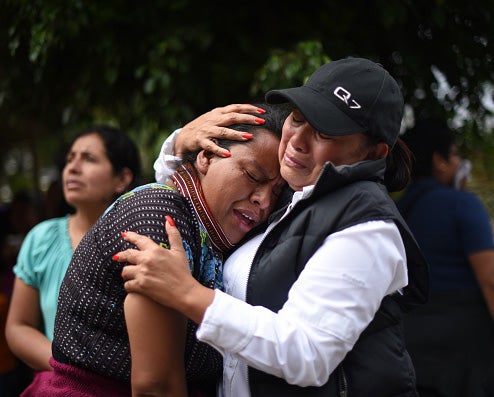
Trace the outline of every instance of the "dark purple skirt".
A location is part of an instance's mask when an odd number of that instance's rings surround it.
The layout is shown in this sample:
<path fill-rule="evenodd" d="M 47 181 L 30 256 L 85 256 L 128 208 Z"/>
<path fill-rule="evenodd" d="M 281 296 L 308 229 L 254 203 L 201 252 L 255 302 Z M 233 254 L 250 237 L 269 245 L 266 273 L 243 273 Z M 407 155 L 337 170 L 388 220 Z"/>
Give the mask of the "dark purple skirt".
<path fill-rule="evenodd" d="M 124 383 L 109 379 L 88 371 L 72 366 L 61 363 L 50 357 L 50 364 L 53 368 L 53 371 L 43 371 L 36 373 L 32 383 L 22 392 L 21 397 L 131 397 L 131 392 L 130 384 Z"/>

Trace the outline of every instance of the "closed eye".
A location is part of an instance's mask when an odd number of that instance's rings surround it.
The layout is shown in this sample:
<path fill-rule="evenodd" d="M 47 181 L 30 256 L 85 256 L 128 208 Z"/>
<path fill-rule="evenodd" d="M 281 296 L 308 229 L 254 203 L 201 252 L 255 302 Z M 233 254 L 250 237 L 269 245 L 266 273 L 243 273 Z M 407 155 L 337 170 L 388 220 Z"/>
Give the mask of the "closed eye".
<path fill-rule="evenodd" d="M 302 123 L 306 120 L 302 117 L 296 117 L 292 112 L 292 121 L 295 123 Z"/>
<path fill-rule="evenodd" d="M 305 119 L 301 112 L 297 110 L 293 110 L 291 114 L 291 118 L 294 123 L 301 123 L 305 122 Z"/>
<path fill-rule="evenodd" d="M 252 182 L 254 183 L 258 183 L 260 182 L 259 178 L 258 178 L 254 175 L 248 171 L 246 170 L 244 170 L 244 174 L 247 175 L 248 179 Z"/>
<path fill-rule="evenodd" d="M 322 140 L 329 140 L 333 139 L 333 136 L 331 136 L 326 134 L 320 133 L 322 132 L 315 131 L 317 137 Z"/>

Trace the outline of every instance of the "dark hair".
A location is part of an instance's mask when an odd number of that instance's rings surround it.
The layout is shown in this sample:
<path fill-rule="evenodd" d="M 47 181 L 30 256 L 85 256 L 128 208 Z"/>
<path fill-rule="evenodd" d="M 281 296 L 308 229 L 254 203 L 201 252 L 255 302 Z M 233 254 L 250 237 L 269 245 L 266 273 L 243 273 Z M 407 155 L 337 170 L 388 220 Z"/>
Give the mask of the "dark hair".
<path fill-rule="evenodd" d="M 402 139 L 398 138 L 395 144 L 391 149 L 390 152 L 386 158 L 386 168 L 384 176 L 384 184 L 389 192 L 395 192 L 404 189 L 408 184 L 410 182 L 412 169 L 412 160 L 413 156 L 411 151 L 407 145 Z M 365 133 L 369 145 L 375 145 L 378 143 L 383 142 L 382 139 L 370 133 Z"/>
<path fill-rule="evenodd" d="M 141 168 L 139 152 L 137 146 L 127 134 L 121 130 L 117 128 L 105 125 L 95 125 L 78 132 L 74 135 L 68 147 L 69 149 L 77 139 L 83 136 L 94 134 L 100 136 L 104 144 L 107 156 L 112 165 L 114 175 L 119 174 L 124 168 L 128 168 L 132 172 L 133 178 L 127 189 L 131 189 L 139 184 Z"/>
<path fill-rule="evenodd" d="M 395 192 L 404 189 L 408 184 L 410 182 L 412 170 L 412 160 L 413 156 L 412 153 L 404 141 L 399 137 L 386 159 L 386 168 L 384 178 L 384 182 L 389 192 Z"/>
<path fill-rule="evenodd" d="M 283 104 L 281 105 L 276 105 L 264 103 L 253 103 L 253 105 L 266 110 L 266 113 L 262 115 L 258 114 L 251 114 L 265 120 L 265 124 L 234 124 L 228 127 L 228 128 L 243 132 L 254 133 L 257 131 L 261 131 L 265 130 L 280 138 L 281 138 L 283 125 L 290 112 L 289 107 Z M 248 144 L 252 140 L 242 141 L 226 139 L 218 139 L 216 144 L 228 150 L 232 145 L 239 144 Z M 194 162 L 199 151 L 187 153 L 183 156 L 184 162 Z"/>
<path fill-rule="evenodd" d="M 407 144 L 412 152 L 414 157 L 414 161 L 412 171 L 412 179 L 428 177 L 432 176 L 432 156 L 436 152 L 445 159 L 449 159 L 451 147 L 455 144 L 455 137 L 453 132 L 449 127 L 445 120 L 430 118 L 419 120 L 414 127 L 410 129 L 403 135 L 403 139 Z"/>

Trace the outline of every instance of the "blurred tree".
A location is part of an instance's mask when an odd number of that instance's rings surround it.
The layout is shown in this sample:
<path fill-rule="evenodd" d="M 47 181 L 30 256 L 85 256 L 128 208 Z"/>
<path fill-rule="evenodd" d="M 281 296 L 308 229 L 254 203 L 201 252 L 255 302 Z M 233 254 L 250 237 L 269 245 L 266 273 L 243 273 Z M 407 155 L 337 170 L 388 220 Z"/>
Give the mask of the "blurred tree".
<path fill-rule="evenodd" d="M 234 3 L 222 1 L 206 2 L 195 0 L 144 0 L 138 3 L 121 0 L 94 2 L 78 0 L 0 0 L 0 117 L 3 122 L 0 129 L 5 154 L 15 147 L 27 147 L 32 154 L 32 183 L 39 181 L 39 168 L 50 163 L 55 149 L 64 135 L 95 122 L 116 123 L 135 137 L 141 148 L 148 177 L 152 177 L 152 162 L 164 135 L 205 110 L 228 103 L 250 101 L 270 88 L 301 84 L 310 72 L 329 58 L 336 59 L 350 55 L 368 57 L 383 64 L 400 82 L 407 102 L 418 113 L 441 113 L 459 125 L 465 125 L 465 146 L 472 150 L 490 148 L 493 125 L 492 91 L 493 73 L 494 2 L 490 0 L 425 0 L 371 1 L 317 0 L 292 4 L 257 1 Z M 6 171 L 0 167 L 0 185 Z"/>

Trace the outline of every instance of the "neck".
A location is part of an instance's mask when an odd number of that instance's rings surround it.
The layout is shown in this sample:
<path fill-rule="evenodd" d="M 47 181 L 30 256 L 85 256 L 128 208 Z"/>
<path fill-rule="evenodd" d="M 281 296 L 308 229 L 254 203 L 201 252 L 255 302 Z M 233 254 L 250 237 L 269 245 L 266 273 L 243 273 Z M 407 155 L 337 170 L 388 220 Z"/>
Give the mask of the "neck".
<path fill-rule="evenodd" d="M 197 217 L 204 226 L 211 240 L 213 247 L 218 251 L 223 252 L 232 248 L 233 244 L 228 239 L 222 229 L 220 224 L 216 220 L 210 210 L 204 198 L 201 186 L 196 172 L 194 168 L 190 163 L 186 163 L 178 168 L 174 175 L 171 178 L 181 194 L 191 202 Z"/>
<path fill-rule="evenodd" d="M 73 249 L 75 249 L 84 235 L 86 234 L 93 225 L 103 213 L 106 208 L 96 207 L 92 206 L 89 210 L 78 208 L 74 214 L 70 216 L 69 221 L 69 234 L 71 242 Z"/>

